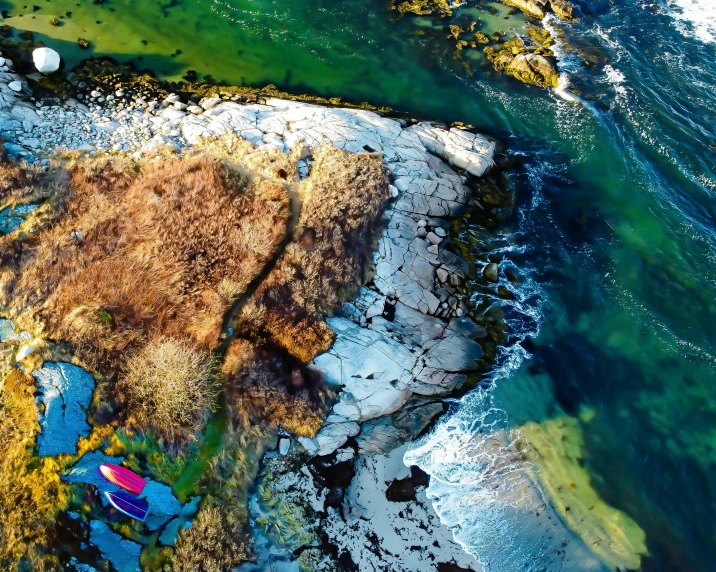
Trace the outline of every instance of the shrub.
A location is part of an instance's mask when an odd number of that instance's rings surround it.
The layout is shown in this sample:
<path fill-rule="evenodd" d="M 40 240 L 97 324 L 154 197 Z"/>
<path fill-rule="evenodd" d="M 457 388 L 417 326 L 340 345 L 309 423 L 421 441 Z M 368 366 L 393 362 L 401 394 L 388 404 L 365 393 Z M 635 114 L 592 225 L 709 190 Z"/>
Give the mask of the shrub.
<path fill-rule="evenodd" d="M 193 521 L 191 528 L 180 530 L 176 543 L 172 569 L 176 572 L 221 572 L 231 570 L 234 563 L 240 559 L 245 553 L 245 545 L 239 541 L 219 506 L 209 504 L 201 509 Z"/>
<path fill-rule="evenodd" d="M 203 426 L 210 412 L 214 410 L 219 388 L 214 376 L 212 358 L 208 352 L 197 349 L 185 341 L 164 338 L 150 342 L 136 355 L 128 361 L 125 376 L 120 380 L 119 388 L 127 398 L 131 414 L 145 426 L 152 427 L 173 439 L 189 437 Z"/>

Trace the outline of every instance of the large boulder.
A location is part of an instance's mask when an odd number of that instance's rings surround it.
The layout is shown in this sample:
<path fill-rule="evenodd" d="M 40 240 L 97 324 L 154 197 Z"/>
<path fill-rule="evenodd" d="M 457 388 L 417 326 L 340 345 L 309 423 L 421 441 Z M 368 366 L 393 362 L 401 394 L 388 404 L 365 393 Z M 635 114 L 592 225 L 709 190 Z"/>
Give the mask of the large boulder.
<path fill-rule="evenodd" d="M 42 48 L 38 48 L 33 51 L 33 61 L 36 68 L 40 73 L 49 74 L 58 70 L 60 66 L 60 55 L 54 50 L 43 46 Z"/>
<path fill-rule="evenodd" d="M 526 83 L 542 87 L 557 87 L 559 78 L 559 74 L 555 67 L 544 57 L 540 55 L 529 53 L 523 53 L 517 55 L 506 68 L 506 72 L 516 78 Z"/>
<path fill-rule="evenodd" d="M 574 5 L 568 0 L 550 0 L 550 5 L 554 13 L 559 17 L 564 20 L 571 20 L 573 17 Z"/>

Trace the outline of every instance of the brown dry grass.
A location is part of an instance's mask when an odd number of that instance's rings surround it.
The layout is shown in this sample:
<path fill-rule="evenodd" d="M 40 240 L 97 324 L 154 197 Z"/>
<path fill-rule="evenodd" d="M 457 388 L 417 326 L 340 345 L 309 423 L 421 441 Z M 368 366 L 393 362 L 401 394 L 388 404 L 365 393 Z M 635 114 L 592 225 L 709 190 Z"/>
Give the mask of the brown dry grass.
<path fill-rule="evenodd" d="M 310 177 L 303 182 L 299 190 L 302 198 L 302 206 L 293 244 L 289 245 L 273 270 L 257 291 L 254 304 L 246 309 L 241 317 L 243 327 L 256 336 L 267 335 L 271 341 L 282 347 L 302 362 L 307 363 L 330 347 L 333 337 L 323 318 L 348 297 L 362 281 L 372 234 L 378 224 L 384 202 L 388 197 L 388 178 L 380 155 L 366 153 L 354 154 L 326 145 L 314 152 L 314 161 Z"/>
<path fill-rule="evenodd" d="M 181 340 L 165 338 L 154 340 L 144 346 L 139 353 L 128 360 L 125 374 L 120 381 L 118 388 L 127 398 L 130 410 L 135 418 L 142 426 L 152 428 L 174 440 L 186 440 L 204 425 L 211 411 L 215 409 L 216 399 L 219 393 L 219 386 L 214 374 L 213 358 L 209 352 L 199 349 Z"/>
<path fill-rule="evenodd" d="M 205 157 L 168 158 L 141 165 L 122 160 L 73 160 L 68 163 L 69 180 L 68 197 L 58 224 L 38 235 L 36 248 L 25 250 L 12 294 L 17 307 L 33 310 L 53 337 L 70 341 L 88 357 L 118 359 L 129 349 L 136 348 L 155 336 L 190 336 L 197 345 L 216 347 L 223 316 L 232 301 L 261 270 L 284 236 L 288 214 L 288 193 L 281 183 L 238 172 L 217 159 Z"/>
<path fill-rule="evenodd" d="M 227 351 L 223 371 L 230 381 L 227 387 L 226 400 L 235 419 L 242 414 L 248 414 L 251 419 L 267 422 L 301 436 L 314 436 L 322 425 L 329 408 L 327 400 L 330 396 L 300 364 L 290 363 L 278 353 L 269 349 L 258 347 L 246 340 L 236 338 Z"/>

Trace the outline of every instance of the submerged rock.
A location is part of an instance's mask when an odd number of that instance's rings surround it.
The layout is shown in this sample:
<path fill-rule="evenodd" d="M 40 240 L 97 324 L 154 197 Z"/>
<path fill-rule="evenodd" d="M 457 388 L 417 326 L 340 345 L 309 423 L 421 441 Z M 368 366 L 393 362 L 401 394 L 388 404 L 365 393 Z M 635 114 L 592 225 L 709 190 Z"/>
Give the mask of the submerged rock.
<path fill-rule="evenodd" d="M 40 73 L 47 74 L 52 73 L 58 70 L 60 66 L 60 55 L 54 50 L 47 47 L 42 47 L 34 50 L 32 55 L 34 64 L 36 68 Z"/>
<path fill-rule="evenodd" d="M 90 523 L 90 543 L 98 548 L 101 552 L 103 557 L 107 559 L 118 572 L 141 572 L 139 561 L 141 550 L 141 545 L 135 542 L 125 539 L 118 534 L 112 532 L 106 524 L 100 521 L 95 520 Z"/>
<path fill-rule="evenodd" d="M 60 362 L 56 363 L 46 362 L 41 369 L 35 370 L 32 374 L 37 381 L 40 395 L 38 399 L 40 410 L 39 421 L 42 431 L 38 436 L 39 456 L 51 456 L 63 453 L 75 454 L 78 437 L 88 435 L 90 428 L 86 420 L 86 409 L 91 401 L 95 383 L 91 375 L 81 368 L 72 364 Z"/>
<path fill-rule="evenodd" d="M 495 283 L 497 283 L 499 279 L 498 269 L 498 265 L 495 263 L 490 263 L 485 266 L 482 272 L 483 277 L 489 281 Z"/>

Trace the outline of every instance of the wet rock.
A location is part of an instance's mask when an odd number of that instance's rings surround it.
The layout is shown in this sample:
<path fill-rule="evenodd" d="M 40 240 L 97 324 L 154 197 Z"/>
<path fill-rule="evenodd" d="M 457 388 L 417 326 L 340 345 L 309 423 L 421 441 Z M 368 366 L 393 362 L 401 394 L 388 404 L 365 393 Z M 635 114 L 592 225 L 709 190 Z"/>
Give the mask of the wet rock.
<path fill-rule="evenodd" d="M 559 75 L 555 67 L 545 57 L 535 54 L 518 54 L 506 68 L 507 73 L 526 83 L 528 83 L 542 87 L 555 87 L 558 85 Z"/>
<path fill-rule="evenodd" d="M 135 542 L 125 539 L 118 534 L 112 532 L 106 524 L 97 520 L 93 520 L 90 524 L 90 543 L 98 548 L 101 552 L 103 557 L 110 562 L 117 572 L 141 572 L 139 561 L 141 550 L 141 545 Z"/>
<path fill-rule="evenodd" d="M 279 441 L 279 452 L 280 454 L 285 456 L 289 452 L 290 448 L 290 440 L 287 438 L 281 438 Z"/>
<path fill-rule="evenodd" d="M 550 5 L 553 12 L 559 17 L 564 20 L 572 20 L 574 13 L 574 5 L 567 0 L 550 0 Z"/>
<path fill-rule="evenodd" d="M 440 244 L 442 240 L 442 238 L 440 237 L 435 233 L 431 231 L 427 233 L 426 239 L 433 244 L 436 245 Z"/>
<path fill-rule="evenodd" d="M 12 91 L 17 92 L 21 92 L 23 87 L 21 81 L 16 80 L 9 83 L 8 82 L 8 86 Z"/>
<path fill-rule="evenodd" d="M 63 453 L 75 454 L 78 437 L 88 435 L 90 428 L 87 423 L 85 411 L 91 401 L 95 383 L 91 375 L 78 366 L 61 362 L 56 363 L 46 362 L 41 369 L 32 372 L 38 384 L 38 404 L 42 411 L 39 415 L 39 421 L 42 431 L 38 436 L 39 456 L 51 456 Z"/>
<path fill-rule="evenodd" d="M 549 4 L 549 0 L 503 0 L 504 3 L 515 6 L 528 13 L 539 18 L 544 18 L 548 12 Z"/>
<path fill-rule="evenodd" d="M 499 269 L 497 263 L 488 263 L 484 268 L 482 272 L 483 277 L 487 280 L 496 284 L 499 280 Z"/>
<path fill-rule="evenodd" d="M 42 47 L 34 50 L 32 54 L 34 65 L 38 72 L 45 74 L 49 74 L 58 70 L 60 66 L 60 55 L 54 50 L 47 47 Z"/>

